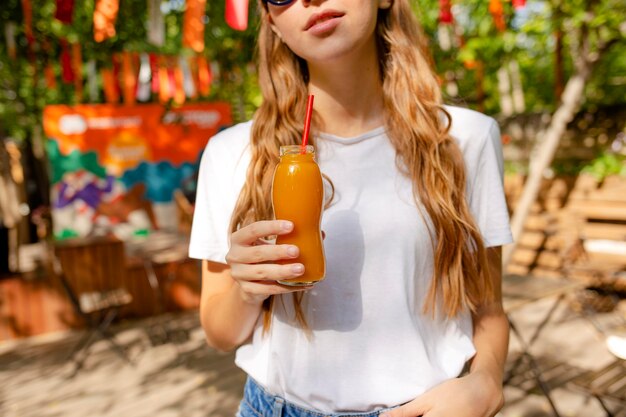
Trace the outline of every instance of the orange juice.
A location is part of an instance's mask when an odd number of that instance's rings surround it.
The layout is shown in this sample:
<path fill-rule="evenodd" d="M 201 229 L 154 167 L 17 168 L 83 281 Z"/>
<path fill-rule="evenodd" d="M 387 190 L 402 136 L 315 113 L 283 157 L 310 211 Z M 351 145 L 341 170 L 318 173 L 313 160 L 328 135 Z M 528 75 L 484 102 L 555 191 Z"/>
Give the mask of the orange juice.
<path fill-rule="evenodd" d="M 325 262 L 321 231 L 321 219 L 323 207 L 324 193 L 321 172 L 314 158 L 314 150 L 312 146 L 307 146 L 305 153 L 300 145 L 280 146 L 280 161 L 275 170 L 272 189 L 272 200 L 276 219 L 292 221 L 294 225 L 292 232 L 286 235 L 279 235 L 275 244 L 289 244 L 296 245 L 299 249 L 299 257 L 292 260 L 284 260 L 280 263 L 290 263 L 299 262 L 303 264 L 305 269 L 304 274 L 296 278 L 278 282 L 287 285 L 308 285 L 322 280 L 325 275 Z"/>

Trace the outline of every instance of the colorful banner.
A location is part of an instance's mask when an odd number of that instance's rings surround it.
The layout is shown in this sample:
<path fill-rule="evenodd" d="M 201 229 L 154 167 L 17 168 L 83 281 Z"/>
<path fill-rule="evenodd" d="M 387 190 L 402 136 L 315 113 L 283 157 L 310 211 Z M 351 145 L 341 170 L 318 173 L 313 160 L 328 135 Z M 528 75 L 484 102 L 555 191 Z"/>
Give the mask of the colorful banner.
<path fill-rule="evenodd" d="M 107 105 L 47 106 L 44 110 L 43 120 L 51 169 L 54 232 L 57 238 L 89 235 L 95 233 L 112 232 L 122 238 L 154 228 L 172 228 L 176 218 L 172 195 L 176 189 L 181 189 L 193 179 L 199 165 L 199 159 L 208 139 L 217 132 L 232 123 L 230 106 L 225 103 L 201 103 L 168 110 L 157 104 L 126 106 Z"/>

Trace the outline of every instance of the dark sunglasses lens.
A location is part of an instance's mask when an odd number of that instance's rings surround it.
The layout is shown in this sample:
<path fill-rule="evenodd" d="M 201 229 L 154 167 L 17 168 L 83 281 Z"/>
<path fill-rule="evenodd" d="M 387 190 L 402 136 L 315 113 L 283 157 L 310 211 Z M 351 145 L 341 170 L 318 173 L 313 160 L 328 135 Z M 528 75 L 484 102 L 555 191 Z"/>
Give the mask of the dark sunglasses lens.
<path fill-rule="evenodd" d="M 286 5 L 292 2 L 294 0 L 262 0 L 266 3 L 269 3 L 277 6 L 281 6 Z"/>

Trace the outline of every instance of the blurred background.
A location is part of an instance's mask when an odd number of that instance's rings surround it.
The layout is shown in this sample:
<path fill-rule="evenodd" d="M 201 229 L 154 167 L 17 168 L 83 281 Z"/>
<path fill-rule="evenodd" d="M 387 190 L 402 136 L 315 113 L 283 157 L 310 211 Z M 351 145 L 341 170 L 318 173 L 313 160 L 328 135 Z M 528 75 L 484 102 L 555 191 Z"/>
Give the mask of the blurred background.
<path fill-rule="evenodd" d="M 257 3 L 244 0 L 2 0 L 0 14 L 0 416 L 146 415 L 161 416 L 234 416 L 245 376 L 232 365 L 232 355 L 216 352 L 205 346 L 197 315 L 200 289 L 200 265 L 186 256 L 199 160 L 208 139 L 221 129 L 251 118 L 260 102 L 254 48 L 258 24 Z M 626 415 L 626 75 L 626 4 L 620 0 L 411 0 L 428 38 L 446 102 L 488 113 L 500 122 L 505 160 L 505 185 L 515 243 L 504 248 L 504 302 L 513 330 L 505 386 L 506 403 L 502 416 L 580 416 Z"/>

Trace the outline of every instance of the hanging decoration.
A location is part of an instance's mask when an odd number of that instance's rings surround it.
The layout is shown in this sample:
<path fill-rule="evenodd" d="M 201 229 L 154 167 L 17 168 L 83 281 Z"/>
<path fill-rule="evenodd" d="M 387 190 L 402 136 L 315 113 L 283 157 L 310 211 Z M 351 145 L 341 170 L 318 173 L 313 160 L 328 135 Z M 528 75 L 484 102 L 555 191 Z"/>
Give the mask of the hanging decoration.
<path fill-rule="evenodd" d="M 453 17 L 451 7 L 451 0 L 439 0 L 440 9 L 439 16 L 439 24 L 447 24 L 449 25 L 453 23 Z"/>
<path fill-rule="evenodd" d="M 170 91 L 170 86 L 167 64 L 164 57 L 159 57 L 158 62 L 158 74 L 159 84 L 158 89 L 159 101 L 164 104 L 168 102 L 172 95 Z"/>
<path fill-rule="evenodd" d="M 232 29 L 243 31 L 247 29 L 248 21 L 248 0 L 226 0 L 225 17 L 226 22 Z"/>
<path fill-rule="evenodd" d="M 73 83 L 75 78 L 70 50 L 70 48 L 66 39 L 61 39 L 60 43 L 61 47 L 61 53 L 60 57 L 61 69 L 62 80 L 65 84 L 69 84 Z"/>
<path fill-rule="evenodd" d="M 164 17 L 160 7 L 161 3 L 161 0 L 148 0 L 148 14 L 147 37 L 149 43 L 160 47 L 164 45 L 165 41 L 165 28 Z"/>
<path fill-rule="evenodd" d="M 452 46 L 454 31 L 454 20 L 451 7 L 451 0 L 439 0 L 440 11 L 439 12 L 439 24 L 437 28 L 437 37 L 440 48 L 444 51 L 450 50 Z"/>
<path fill-rule="evenodd" d="M 44 70 L 44 76 L 47 90 L 52 90 L 56 89 L 57 86 L 56 79 L 53 66 L 51 62 L 47 62 L 45 67 Z"/>
<path fill-rule="evenodd" d="M 158 95 L 160 85 L 159 72 L 158 57 L 153 53 L 149 53 L 149 60 L 151 75 L 151 92 Z"/>
<path fill-rule="evenodd" d="M 178 64 L 182 71 L 183 77 L 183 87 L 187 98 L 193 99 L 197 97 L 197 94 L 195 85 L 191 70 L 188 62 L 183 56 L 179 56 Z"/>
<path fill-rule="evenodd" d="M 115 78 L 113 69 L 109 68 L 101 68 L 101 73 L 106 102 L 112 104 L 117 104 L 119 101 L 118 89 L 117 84 Z"/>
<path fill-rule="evenodd" d="M 138 84 L 136 94 L 136 99 L 141 102 L 146 102 L 150 100 L 151 94 L 151 78 L 150 57 L 145 53 L 140 54 L 140 59 L 138 79 Z"/>
<path fill-rule="evenodd" d="M 504 16 L 504 9 L 501 0 L 490 0 L 489 5 L 489 12 L 491 13 L 496 27 L 499 32 L 504 32 L 506 29 L 506 24 Z"/>
<path fill-rule="evenodd" d="M 210 85 L 212 80 L 211 71 L 207 61 L 204 56 L 198 56 L 197 59 L 198 77 L 198 81 L 199 91 L 202 96 L 208 96 L 210 92 Z"/>
<path fill-rule="evenodd" d="M 33 32 L 32 19 L 32 5 L 30 0 L 21 0 L 22 7 L 23 11 L 24 21 L 24 32 L 27 39 L 28 44 L 30 50 L 33 45 L 35 40 Z"/>
<path fill-rule="evenodd" d="M 17 54 L 16 53 L 16 45 L 15 36 L 16 26 L 14 22 L 7 22 L 5 26 L 5 35 L 7 50 L 8 54 L 11 59 L 16 59 Z"/>
<path fill-rule="evenodd" d="M 186 97 L 184 86 L 184 74 L 182 69 L 180 65 L 176 62 L 173 69 L 174 73 L 175 87 L 174 102 L 178 105 L 184 104 Z"/>
<path fill-rule="evenodd" d="M 526 3 L 526 0 L 512 0 L 512 4 L 515 10 L 518 10 L 525 7 Z"/>
<path fill-rule="evenodd" d="M 93 17 L 94 31 L 94 40 L 97 42 L 102 42 L 116 35 L 115 23 L 119 9 L 119 0 L 97 0 Z"/>
<path fill-rule="evenodd" d="M 76 98 L 77 102 L 81 102 L 83 95 L 83 88 L 82 65 L 82 60 L 81 47 L 79 43 L 74 43 L 71 45 L 72 57 L 71 56 L 72 64 L 72 69 L 74 76 L 74 85 Z"/>
<path fill-rule="evenodd" d="M 122 86 L 123 98 L 124 104 L 129 105 L 134 105 L 136 101 L 136 92 L 137 80 L 135 76 L 135 72 L 133 66 L 131 53 L 125 50 L 122 54 Z"/>
<path fill-rule="evenodd" d="M 73 19 L 74 0 L 56 0 L 56 5 L 55 18 L 62 23 L 67 24 L 71 24 Z"/>
<path fill-rule="evenodd" d="M 206 0 L 187 0 L 183 23 L 183 46 L 188 47 L 198 53 L 202 52 L 205 46 L 204 41 L 204 25 L 203 20 L 205 15 L 206 5 Z"/>

